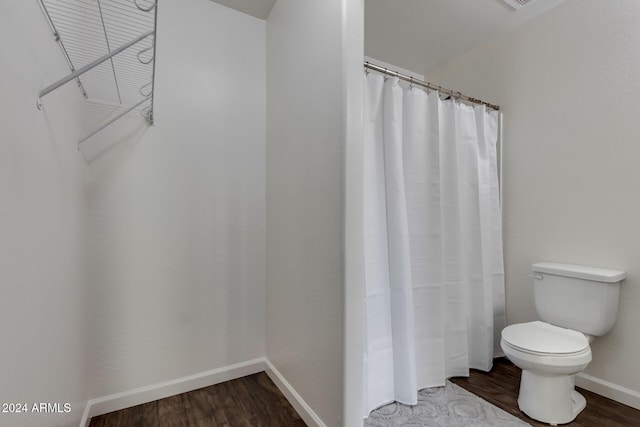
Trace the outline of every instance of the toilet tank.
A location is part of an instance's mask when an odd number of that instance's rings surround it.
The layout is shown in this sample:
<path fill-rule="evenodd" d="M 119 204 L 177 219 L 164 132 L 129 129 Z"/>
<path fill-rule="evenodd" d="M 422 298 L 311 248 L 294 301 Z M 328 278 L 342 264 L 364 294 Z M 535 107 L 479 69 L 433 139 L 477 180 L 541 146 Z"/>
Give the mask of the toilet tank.
<path fill-rule="evenodd" d="M 542 321 L 558 326 L 579 331 L 588 335 L 599 336 L 606 334 L 613 326 L 616 320 L 618 311 L 620 282 L 626 277 L 623 271 L 577 265 L 546 262 L 533 263 L 531 269 L 534 285 L 534 294 L 536 311 Z"/>

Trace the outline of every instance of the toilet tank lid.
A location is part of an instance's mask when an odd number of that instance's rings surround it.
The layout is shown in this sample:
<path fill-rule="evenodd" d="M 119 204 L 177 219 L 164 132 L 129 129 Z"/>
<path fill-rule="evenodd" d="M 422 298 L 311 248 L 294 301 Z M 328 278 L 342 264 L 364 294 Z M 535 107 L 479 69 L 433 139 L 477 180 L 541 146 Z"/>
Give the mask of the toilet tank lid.
<path fill-rule="evenodd" d="M 535 273 L 545 273 L 568 277 L 604 282 L 619 282 L 625 278 L 625 271 L 579 265 L 548 262 L 538 262 L 531 265 L 531 271 Z"/>

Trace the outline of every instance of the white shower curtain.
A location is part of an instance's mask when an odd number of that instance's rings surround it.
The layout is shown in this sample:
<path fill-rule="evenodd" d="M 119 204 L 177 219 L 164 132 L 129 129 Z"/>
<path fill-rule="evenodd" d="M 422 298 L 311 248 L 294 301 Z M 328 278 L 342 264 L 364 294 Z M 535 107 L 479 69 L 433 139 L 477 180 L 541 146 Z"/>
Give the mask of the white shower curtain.
<path fill-rule="evenodd" d="M 495 354 L 499 354 L 499 336 L 504 324 L 504 282 L 497 158 L 498 113 L 482 106 L 472 107 L 450 100 L 441 100 L 437 93 L 401 86 L 397 78 L 387 78 L 375 73 L 365 73 L 364 232 L 367 329 L 365 355 L 365 416 L 374 408 L 393 401 L 409 404 L 417 404 L 417 390 L 427 387 L 442 386 L 448 377 L 469 375 L 469 367 L 489 371 Z"/>

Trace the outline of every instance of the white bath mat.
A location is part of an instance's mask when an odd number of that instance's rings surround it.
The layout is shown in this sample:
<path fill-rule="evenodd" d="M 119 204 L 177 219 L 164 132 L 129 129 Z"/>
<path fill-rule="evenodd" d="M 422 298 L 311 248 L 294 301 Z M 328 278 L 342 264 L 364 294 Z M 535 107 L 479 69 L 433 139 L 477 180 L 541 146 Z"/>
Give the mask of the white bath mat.
<path fill-rule="evenodd" d="M 441 387 L 424 389 L 419 392 L 417 405 L 411 406 L 394 403 L 385 406 L 373 411 L 365 421 L 365 427 L 389 427 L 412 426 L 456 427 L 461 426 L 488 427 L 518 427 L 530 425 L 451 382 L 447 381 L 446 387 Z"/>

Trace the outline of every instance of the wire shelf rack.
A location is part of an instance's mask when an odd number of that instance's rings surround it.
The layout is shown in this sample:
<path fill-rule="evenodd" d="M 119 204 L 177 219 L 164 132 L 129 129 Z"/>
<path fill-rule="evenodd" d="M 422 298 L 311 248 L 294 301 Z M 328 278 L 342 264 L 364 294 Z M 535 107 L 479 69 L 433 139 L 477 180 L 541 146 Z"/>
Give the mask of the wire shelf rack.
<path fill-rule="evenodd" d="M 82 138 L 82 142 L 120 118 L 132 112 L 138 112 L 152 124 L 155 64 L 155 45 L 157 21 L 157 0 L 38 0 L 51 29 L 71 69 L 71 74 L 43 89 L 39 94 L 40 98 L 70 81 L 75 80 L 84 97 L 91 106 L 103 104 L 111 111 L 115 108 L 121 111 L 116 117 L 112 117 Z"/>

